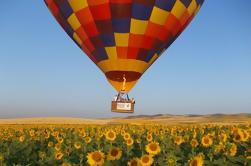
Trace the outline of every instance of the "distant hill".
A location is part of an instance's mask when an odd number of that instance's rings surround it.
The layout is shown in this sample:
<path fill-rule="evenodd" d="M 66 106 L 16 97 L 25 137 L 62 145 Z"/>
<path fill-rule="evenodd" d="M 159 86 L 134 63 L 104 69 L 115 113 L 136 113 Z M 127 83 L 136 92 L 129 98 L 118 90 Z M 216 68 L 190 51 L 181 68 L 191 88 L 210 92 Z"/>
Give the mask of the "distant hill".
<path fill-rule="evenodd" d="M 193 114 L 178 115 L 166 114 L 162 114 L 146 115 L 138 115 L 125 117 L 124 119 L 128 119 L 143 118 L 159 118 L 164 117 L 166 118 L 183 116 L 181 117 L 212 117 L 216 118 L 231 117 L 247 117 L 251 118 L 251 113 L 247 113 L 231 114 L 224 114 L 218 113 L 216 114 L 205 114 L 207 115 Z"/>

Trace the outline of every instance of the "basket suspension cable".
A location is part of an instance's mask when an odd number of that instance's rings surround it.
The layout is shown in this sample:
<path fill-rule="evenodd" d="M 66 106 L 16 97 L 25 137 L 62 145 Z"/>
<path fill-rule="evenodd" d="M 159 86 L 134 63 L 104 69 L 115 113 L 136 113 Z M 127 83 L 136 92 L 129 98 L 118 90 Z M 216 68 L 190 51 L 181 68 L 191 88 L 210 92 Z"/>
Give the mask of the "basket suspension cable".
<path fill-rule="evenodd" d="M 134 111 L 134 106 L 135 102 L 129 98 L 129 95 L 127 91 L 126 90 L 126 77 L 124 73 L 123 77 L 123 81 L 121 89 L 118 93 L 115 99 L 115 100 L 112 101 L 111 110 L 112 112 L 125 113 L 133 113 Z"/>
<path fill-rule="evenodd" d="M 128 93 L 126 95 L 127 97 L 128 102 L 130 99 Z"/>

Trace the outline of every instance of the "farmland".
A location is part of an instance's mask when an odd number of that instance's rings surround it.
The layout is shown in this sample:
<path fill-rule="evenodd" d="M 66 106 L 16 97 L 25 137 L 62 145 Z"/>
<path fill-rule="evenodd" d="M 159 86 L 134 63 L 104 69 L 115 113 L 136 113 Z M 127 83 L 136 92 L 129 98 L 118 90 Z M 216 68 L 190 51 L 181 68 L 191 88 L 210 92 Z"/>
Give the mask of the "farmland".
<path fill-rule="evenodd" d="M 204 165 L 251 165 L 251 133 L 250 116 L 246 115 L 230 116 L 231 115 L 197 116 L 176 116 L 158 115 L 156 116 L 140 116 L 123 118 L 103 119 L 51 118 L 8 119 L 0 120 L 0 165 L 62 165 L 66 166 L 75 165 L 103 165 L 107 166 L 126 165 L 134 166 L 181 165 L 197 166 Z"/>

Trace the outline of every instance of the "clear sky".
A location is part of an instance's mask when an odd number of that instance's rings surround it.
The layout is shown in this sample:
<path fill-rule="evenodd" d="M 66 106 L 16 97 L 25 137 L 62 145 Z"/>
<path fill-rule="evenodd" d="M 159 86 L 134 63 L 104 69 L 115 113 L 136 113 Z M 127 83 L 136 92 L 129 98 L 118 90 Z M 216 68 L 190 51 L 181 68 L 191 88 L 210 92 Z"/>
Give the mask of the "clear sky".
<path fill-rule="evenodd" d="M 234 113 L 245 112 L 251 113 L 251 0 L 205 0 L 203 7 L 191 24 L 163 55 L 159 58 L 143 76 L 129 95 L 136 99 L 136 114 L 155 114 L 159 113 L 182 114 Z M 52 16 L 42 0 L 9 0 L 0 2 L 0 118 L 44 116 L 96 117 L 103 117 L 120 116 L 122 114 L 110 113 L 110 102 L 115 92 L 98 69 L 64 32 Z"/>

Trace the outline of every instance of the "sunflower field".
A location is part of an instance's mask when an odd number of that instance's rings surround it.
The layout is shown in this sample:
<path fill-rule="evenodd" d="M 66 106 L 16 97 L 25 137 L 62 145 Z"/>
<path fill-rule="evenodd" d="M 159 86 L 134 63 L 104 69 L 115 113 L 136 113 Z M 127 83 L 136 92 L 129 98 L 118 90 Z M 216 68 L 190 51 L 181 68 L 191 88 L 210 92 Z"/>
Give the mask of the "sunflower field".
<path fill-rule="evenodd" d="M 157 125 L 138 125 L 123 124 L 119 125 L 0 125 L 0 166 L 52 166 L 56 165 L 69 166 L 75 166 L 79 165 L 88 166 L 127 166 L 125 165 L 134 166 L 199 166 L 205 165 L 224 166 L 251 166 L 251 125 L 214 125 L 210 124 L 204 125 L 189 125 L 183 126 Z"/>

